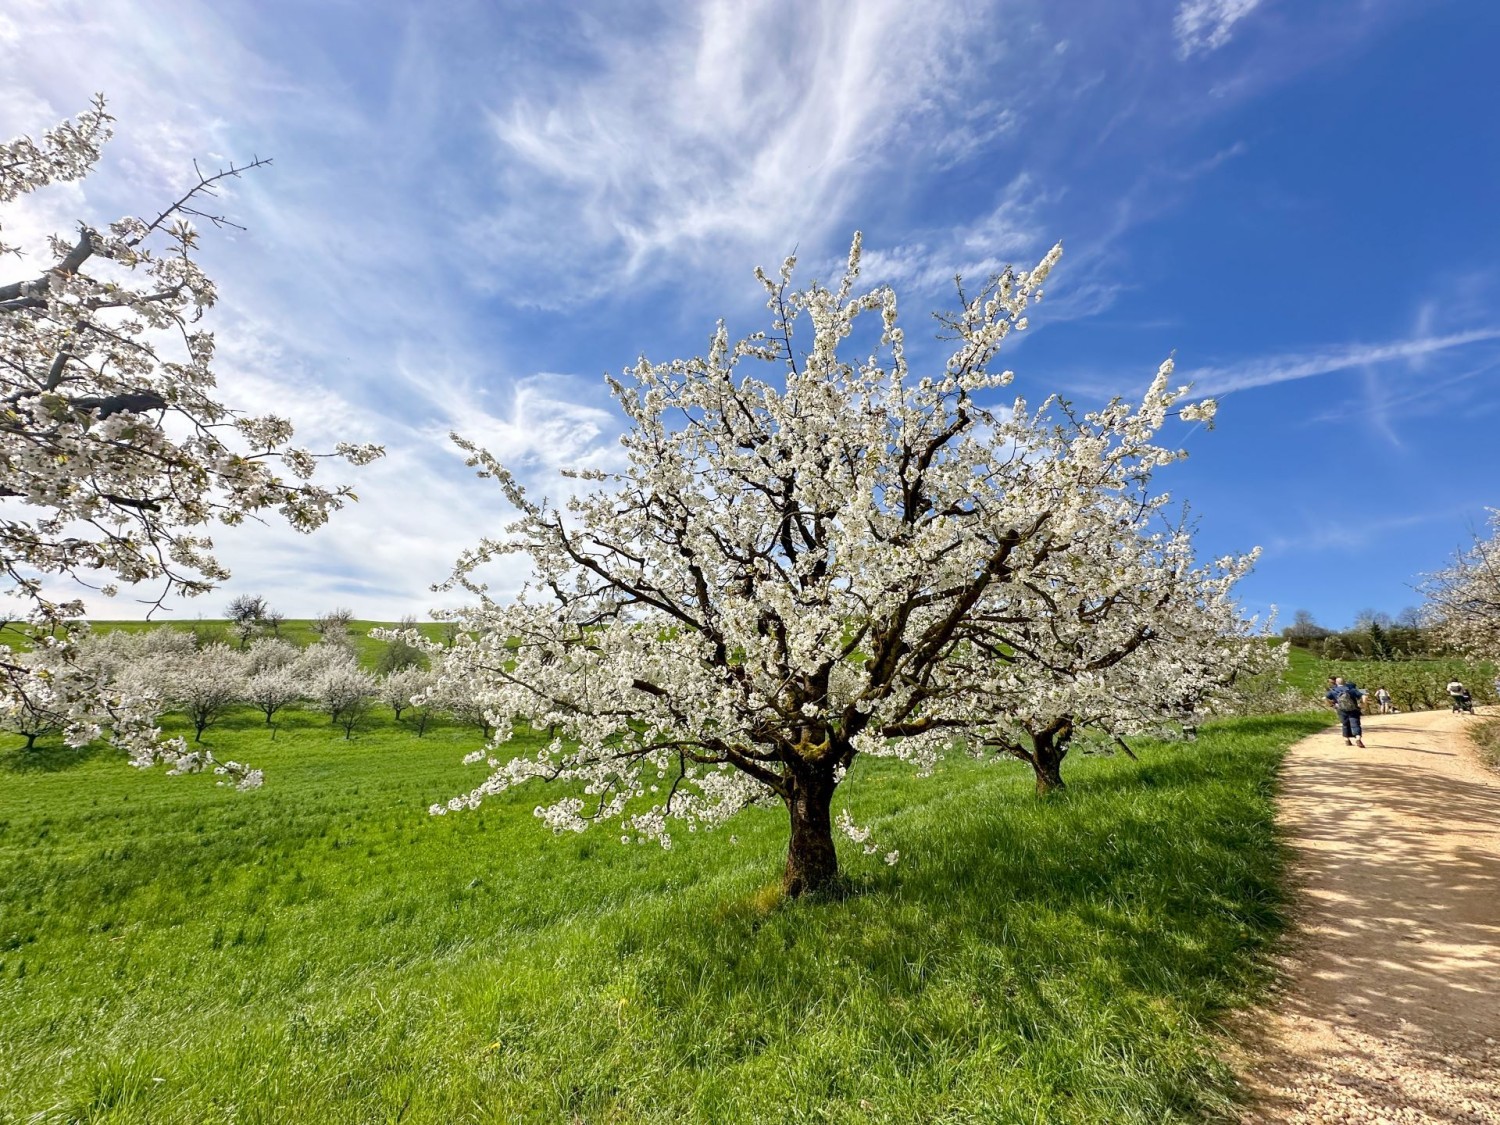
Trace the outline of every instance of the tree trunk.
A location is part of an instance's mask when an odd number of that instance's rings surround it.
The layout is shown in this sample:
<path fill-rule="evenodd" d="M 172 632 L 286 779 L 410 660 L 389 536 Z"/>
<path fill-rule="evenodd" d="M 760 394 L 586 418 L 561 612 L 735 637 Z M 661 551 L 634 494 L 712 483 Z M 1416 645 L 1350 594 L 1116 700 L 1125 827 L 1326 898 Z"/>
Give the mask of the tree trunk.
<path fill-rule="evenodd" d="M 38 733 L 29 733 L 25 736 L 27 740 L 25 750 L 29 751 L 34 750 Z"/>
<path fill-rule="evenodd" d="M 1034 755 L 1032 762 L 1036 780 L 1036 792 L 1038 796 L 1045 796 L 1054 791 L 1067 788 L 1059 772 L 1064 751 L 1060 753 L 1050 748 L 1046 753 L 1039 751 Z"/>
<path fill-rule="evenodd" d="M 830 807 L 834 786 L 832 778 L 814 777 L 796 779 L 791 797 L 786 799 L 790 820 L 790 836 L 783 885 L 787 897 L 794 898 L 806 893 L 826 890 L 834 884 L 838 875 L 837 857 L 833 839 Z"/>
<path fill-rule="evenodd" d="M 1060 773 L 1061 764 L 1068 751 L 1068 739 L 1072 730 L 1070 722 L 1033 735 L 1033 751 L 1030 759 L 1036 777 L 1036 792 L 1039 797 L 1066 788 Z"/>

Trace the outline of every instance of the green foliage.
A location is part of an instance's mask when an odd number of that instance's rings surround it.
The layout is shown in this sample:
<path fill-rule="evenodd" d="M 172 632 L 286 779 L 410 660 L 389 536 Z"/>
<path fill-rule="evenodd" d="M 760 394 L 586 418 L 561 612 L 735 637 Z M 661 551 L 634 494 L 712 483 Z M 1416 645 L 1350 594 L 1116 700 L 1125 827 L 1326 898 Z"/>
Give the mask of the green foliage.
<path fill-rule="evenodd" d="M 1459 680 L 1470 690 L 1476 703 L 1495 702 L 1494 686 L 1495 670 L 1494 665 L 1454 659 L 1439 660 L 1383 661 L 1320 661 L 1316 667 L 1315 684 L 1325 685 L 1329 676 L 1341 676 L 1372 693 L 1383 685 L 1391 692 L 1394 708 L 1403 712 L 1440 709 L 1446 709 L 1451 705 L 1446 686 L 1452 680 Z M 1367 700 L 1367 710 L 1374 701 Z"/>
<path fill-rule="evenodd" d="M 374 671 L 379 675 L 385 675 L 413 667 L 425 667 L 427 662 L 425 656 L 421 650 L 408 641 L 399 638 L 386 643 L 376 660 Z"/>
<path fill-rule="evenodd" d="M 1369 615 L 1351 629 L 1335 631 L 1318 626 L 1305 611 L 1299 611 L 1296 623 L 1281 630 L 1281 636 L 1296 649 L 1330 660 L 1410 660 L 1424 657 L 1452 655 L 1452 651 L 1436 631 L 1419 625 L 1415 611 L 1408 611 L 1394 621 L 1386 615 Z"/>
<path fill-rule="evenodd" d="M 388 721 L 347 743 L 319 715 L 292 711 L 271 730 L 248 709 L 206 736 L 216 752 L 265 767 L 268 787 L 246 795 L 213 788 L 212 779 L 126 770 L 107 749 L 0 754 L 0 1122 L 507 1122 L 1187 1122 L 1221 1110 L 1232 1088 L 1214 1036 L 1214 1018 L 1263 994 L 1267 945 L 1281 927 L 1280 856 L 1271 816 L 1274 773 L 1285 745 L 1327 724 L 1323 715 L 1211 723 L 1192 747 L 1139 745 L 1140 762 L 1086 755 L 1072 767 L 1068 795 L 1038 803 L 1027 767 L 948 761 L 937 785 L 875 760 L 858 761 L 848 787 L 851 812 L 906 858 L 889 869 L 847 844 L 848 897 L 782 904 L 775 890 L 787 832 L 782 810 L 752 810 L 721 832 L 683 835 L 672 851 L 622 845 L 607 833 L 554 837 L 538 828 L 526 789 L 469 814 L 430 819 L 424 809 L 473 783 L 457 759 L 480 742 L 473 730 L 438 724 L 420 742 Z"/>

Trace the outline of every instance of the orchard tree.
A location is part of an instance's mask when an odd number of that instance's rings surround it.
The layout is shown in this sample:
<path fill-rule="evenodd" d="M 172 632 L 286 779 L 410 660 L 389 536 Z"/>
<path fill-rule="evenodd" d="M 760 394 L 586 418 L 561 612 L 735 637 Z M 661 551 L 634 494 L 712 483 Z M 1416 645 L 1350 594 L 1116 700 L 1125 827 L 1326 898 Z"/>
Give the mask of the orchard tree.
<path fill-rule="evenodd" d="M 250 674 L 246 680 L 243 692 L 243 700 L 265 714 L 267 726 L 271 724 L 277 712 L 303 697 L 304 689 L 291 665 L 280 665 L 261 669 Z"/>
<path fill-rule="evenodd" d="M 283 669 L 295 664 L 301 658 L 302 652 L 295 645 L 275 637 L 261 637 L 254 641 L 246 652 L 250 675 L 258 674 L 262 672 Z"/>
<path fill-rule="evenodd" d="M 1064 787 L 1060 766 L 1076 734 L 1099 731 L 1129 752 L 1126 737 L 1191 732 L 1215 708 L 1224 706 L 1236 682 L 1284 665 L 1284 654 L 1254 622 L 1244 619 L 1232 597 L 1233 587 L 1252 565 L 1255 554 L 1197 565 L 1189 533 L 1183 528 L 1148 534 L 1140 517 L 1163 501 L 1141 494 L 1137 511 L 1118 510 L 1115 527 L 1075 546 L 1073 569 L 1056 571 L 1049 585 L 1032 585 L 1033 602 L 1018 594 L 1005 649 L 960 648 L 950 656 L 951 672 L 964 668 L 992 699 L 997 722 L 970 728 L 970 750 L 994 751 L 1032 766 L 1039 795 Z"/>
<path fill-rule="evenodd" d="M 509 729 L 492 713 L 493 693 L 485 681 L 467 677 L 467 670 L 471 665 L 469 649 L 460 654 L 449 648 L 442 655 L 454 654 L 447 660 L 443 675 L 435 676 L 433 684 L 426 693 L 426 697 L 433 709 L 446 715 L 459 725 L 476 727 L 487 741 L 494 737 L 498 725 L 503 729 Z"/>
<path fill-rule="evenodd" d="M 353 646 L 350 629 L 354 614 L 350 609 L 339 607 L 315 617 L 313 624 L 313 629 L 322 644 L 347 649 Z"/>
<path fill-rule="evenodd" d="M 1489 516 L 1490 534 L 1486 539 L 1475 532 L 1470 546 L 1456 553 L 1449 567 L 1427 576 L 1422 588 L 1426 601 L 1426 615 L 1444 643 L 1475 659 L 1500 659 L 1500 509 L 1492 509 Z"/>
<path fill-rule="evenodd" d="M 399 629 L 391 633 L 380 655 L 376 668 L 377 675 L 386 675 L 408 669 L 424 667 L 426 662 L 422 648 L 407 639 L 417 628 L 416 619 L 404 616 L 400 623 Z"/>
<path fill-rule="evenodd" d="M 25 738 L 24 750 L 34 750 L 37 738 L 62 732 L 70 723 L 67 691 L 58 691 L 52 682 L 58 673 L 66 674 L 66 669 L 47 659 L 47 652 L 19 654 L 14 659 L 28 668 L 36 688 L 32 692 L 17 699 L 17 705 L 0 717 L 0 728 Z"/>
<path fill-rule="evenodd" d="M 184 194 L 161 209 L 98 227 L 85 222 L 25 256 L 0 236 L 0 257 L 16 255 L 16 276 L 0 283 L 0 581 L 27 606 L 27 633 L 45 632 L 69 646 L 81 628 L 82 602 L 53 600 L 43 583 L 68 578 L 115 595 L 119 584 L 154 584 L 156 605 L 170 595 L 199 595 L 227 576 L 206 531 L 215 522 L 231 526 L 272 510 L 301 532 L 318 528 L 353 495 L 345 486 L 325 487 L 311 481 L 319 456 L 292 444 L 293 426 L 284 417 L 247 417 L 220 401 L 213 369 L 215 338 L 200 322 L 217 299 L 216 287 L 195 261 L 199 222 L 233 225 L 205 208 L 223 182 L 269 162 L 255 160 L 198 176 Z M 113 122 L 99 97 L 92 108 L 43 135 L 0 144 L 0 207 L 52 183 L 78 181 L 93 170 Z M 139 766 L 166 758 L 177 770 L 213 765 L 211 756 L 153 736 L 149 723 L 116 713 L 109 726 Z M 42 686 L 11 646 L 0 646 L 0 716 L 16 714 Z M 97 736 L 105 700 L 84 698 L 59 703 L 70 716 L 65 737 L 75 745 Z M 334 454 L 359 465 L 381 455 L 378 446 L 339 444 Z"/>
<path fill-rule="evenodd" d="M 243 654 L 225 645 L 215 644 L 185 655 L 170 658 L 159 674 L 162 700 L 168 708 L 183 712 L 193 725 L 195 733 L 194 741 L 199 743 L 205 730 L 245 697 L 248 663 Z"/>
<path fill-rule="evenodd" d="M 900 759 L 926 772 L 953 742 L 980 743 L 1007 729 L 1018 696 L 1035 685 L 1083 680 L 1090 660 L 1057 667 L 1053 630 L 1078 637 L 1168 549 L 1157 542 L 1160 502 L 1149 498 L 1152 471 L 1185 456 L 1156 437 L 1170 416 L 1211 420 L 1213 403 L 1186 404 L 1166 362 L 1136 406 L 1119 400 L 1081 416 L 1062 403 L 1003 398 L 1013 374 L 990 366 L 1006 334 L 1021 328 L 1060 247 L 1029 272 L 1004 271 L 941 320 L 951 349 L 927 374 L 910 369 L 894 291 L 884 286 L 857 294 L 858 237 L 841 284 L 792 289 L 790 258 L 776 280 L 763 275 L 773 325 L 735 344 L 721 323 L 704 357 L 656 364 L 645 359 L 610 385 L 630 424 L 622 440 L 629 466 L 617 473 L 577 472 L 594 489 L 557 507 L 532 498 L 496 458 L 459 438 L 473 466 L 498 483 L 518 518 L 461 558 L 452 581 L 478 599 L 461 617 L 457 643 L 437 661 L 438 688 L 476 691 L 497 728 L 486 782 L 432 812 L 475 807 L 486 797 L 535 779 L 568 781 L 571 791 L 537 810 L 554 831 L 578 831 L 601 821 L 669 846 L 671 821 L 707 829 L 759 799 L 783 803 L 791 829 L 783 883 L 789 896 L 827 888 L 836 876 L 834 791 L 862 755 Z M 1143 683 L 1171 680 L 1146 666 L 1163 639 L 1107 613 L 1097 657 L 1127 647 Z M 490 599 L 481 579 L 485 563 L 512 554 L 528 556 L 534 577 L 509 605 Z M 498 752 L 517 717 L 557 735 L 541 753 L 510 757 Z M 1185 606 L 1194 572 L 1182 569 L 1172 604 Z"/>
<path fill-rule="evenodd" d="M 346 740 L 352 737 L 352 729 L 368 714 L 376 693 L 375 680 L 352 659 L 329 662 L 311 684 L 310 695 L 330 717 L 332 723 L 343 730 Z"/>
<path fill-rule="evenodd" d="M 377 678 L 377 696 L 379 701 L 393 710 L 395 719 L 399 722 L 404 712 L 412 707 L 414 700 L 431 686 L 432 678 L 430 673 L 418 666 L 406 666 Z"/>
<path fill-rule="evenodd" d="M 268 610 L 264 597 L 254 595 L 242 595 L 232 599 L 226 614 L 243 650 L 264 625 Z"/>

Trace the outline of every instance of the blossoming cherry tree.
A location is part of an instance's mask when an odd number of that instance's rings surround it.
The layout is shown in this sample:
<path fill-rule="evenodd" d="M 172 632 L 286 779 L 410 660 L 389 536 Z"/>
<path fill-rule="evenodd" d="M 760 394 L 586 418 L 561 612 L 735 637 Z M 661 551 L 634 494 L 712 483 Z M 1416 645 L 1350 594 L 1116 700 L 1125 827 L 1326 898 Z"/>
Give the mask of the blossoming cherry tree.
<path fill-rule="evenodd" d="M 578 472 L 586 491 L 559 506 L 533 498 L 494 455 L 459 439 L 482 476 L 496 480 L 518 518 L 461 558 L 452 582 L 476 596 L 455 646 L 437 659 L 436 678 L 481 691 L 498 729 L 488 754 L 489 778 L 433 812 L 458 810 L 533 779 L 567 785 L 536 813 L 559 832 L 614 821 L 627 839 L 649 837 L 669 846 L 674 821 L 692 831 L 715 826 L 754 801 L 779 801 L 790 819 L 783 887 L 792 896 L 825 888 L 836 878 L 835 823 L 864 832 L 832 810 L 836 790 L 862 755 L 899 759 L 927 772 L 955 739 L 989 740 L 1008 730 L 1017 700 L 1039 685 L 1067 684 L 1128 658 L 1146 673 L 1161 638 L 1108 611 L 1113 598 L 1184 609 L 1195 587 L 1214 597 L 1210 574 L 1181 565 L 1143 594 L 1133 584 L 1183 548 L 1155 538 L 1159 503 L 1147 497 L 1152 471 L 1184 455 L 1156 440 L 1169 415 L 1209 419 L 1213 404 L 1186 405 L 1166 363 L 1136 406 L 1117 400 L 1086 416 L 1003 397 L 1013 374 L 991 368 L 1002 340 L 1025 322 L 1061 247 L 1029 271 L 1004 271 L 944 319 L 947 355 L 927 374 L 911 369 L 894 291 L 882 285 L 857 293 L 860 247 L 857 235 L 841 284 L 793 289 L 790 258 L 775 279 L 763 274 L 772 326 L 734 343 L 721 322 L 704 357 L 639 364 L 609 384 L 630 425 L 622 440 L 629 464 L 618 473 Z M 534 576 L 517 598 L 504 605 L 489 596 L 479 571 L 488 561 L 514 553 L 528 557 Z M 557 735 L 540 753 L 511 755 L 504 746 L 516 717 Z M 1100 668 L 1078 654 L 1059 664 L 1066 634 L 1091 640 Z"/>

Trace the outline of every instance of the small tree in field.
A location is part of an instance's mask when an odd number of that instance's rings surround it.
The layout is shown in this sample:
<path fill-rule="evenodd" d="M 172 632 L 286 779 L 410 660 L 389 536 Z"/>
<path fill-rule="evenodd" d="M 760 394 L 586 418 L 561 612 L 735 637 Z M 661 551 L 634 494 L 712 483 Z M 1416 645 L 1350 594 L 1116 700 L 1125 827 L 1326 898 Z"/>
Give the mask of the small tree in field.
<path fill-rule="evenodd" d="M 241 595 L 232 600 L 228 608 L 227 613 L 232 629 L 239 641 L 240 648 L 244 649 L 253 637 L 259 633 L 265 621 L 267 610 L 265 599 L 259 596 Z"/>
<path fill-rule="evenodd" d="M 427 698 L 431 707 L 460 725 L 475 727 L 486 740 L 492 739 L 496 730 L 496 723 L 491 711 L 490 694 L 483 683 L 464 678 L 462 673 L 455 674 L 458 668 L 467 666 L 468 660 L 466 655 L 447 660 L 443 675 L 435 675 L 433 685 L 427 692 Z"/>
<path fill-rule="evenodd" d="M 563 779 L 582 788 L 537 810 L 556 831 L 577 831 L 604 820 L 668 845 L 670 821 L 711 828 L 756 799 L 780 800 L 790 817 L 784 888 L 790 896 L 827 887 L 836 877 L 833 794 L 862 755 L 900 759 L 926 771 L 953 741 L 982 742 L 1010 729 L 1016 697 L 1034 684 L 1086 683 L 1092 657 L 1055 667 L 1054 629 L 1083 637 L 1102 630 L 1097 660 L 1124 649 L 1142 683 L 1171 679 L 1149 671 L 1163 639 L 1108 608 L 1180 543 L 1163 544 L 1151 472 L 1185 455 L 1156 441 L 1169 415 L 1210 419 L 1212 403 L 1186 407 L 1165 363 L 1137 406 L 1118 400 L 1082 417 L 1050 400 L 1039 409 L 1002 396 L 1013 375 L 989 368 L 1005 335 L 1021 328 L 1060 247 L 1029 273 L 1003 272 L 943 321 L 953 348 L 925 375 L 909 368 L 894 293 L 886 286 L 857 294 L 858 238 L 839 288 L 792 289 L 790 259 L 777 280 L 765 276 L 772 328 L 734 343 L 721 324 L 704 357 L 638 366 L 610 384 L 631 425 L 623 440 L 629 466 L 618 473 L 578 472 L 597 489 L 558 508 L 531 498 L 497 459 L 460 440 L 482 475 L 496 479 L 518 519 L 461 559 L 454 580 L 479 599 L 438 665 L 440 687 L 476 690 L 506 739 L 514 716 L 559 735 L 542 753 L 491 758 L 488 780 L 433 812 L 467 807 L 531 779 Z M 528 556 L 535 577 L 511 605 L 490 600 L 475 571 L 507 553 Z M 1183 607 L 1202 576 L 1183 566 L 1155 585 Z"/>
<path fill-rule="evenodd" d="M 1097 551 L 1091 566 L 1078 568 L 1082 582 L 1060 578 L 1045 589 L 1044 605 L 1032 605 L 1033 617 L 1011 625 L 1012 639 L 1025 654 L 1003 653 L 998 676 L 994 654 L 978 649 L 954 653 L 951 664 L 993 684 L 998 722 L 970 729 L 971 749 L 991 750 L 1029 763 L 1040 795 L 1065 787 L 1060 768 L 1074 736 L 1087 730 L 1102 732 L 1128 751 L 1124 738 L 1144 734 L 1168 735 L 1182 728 L 1191 733 L 1203 718 L 1225 702 L 1235 682 L 1284 665 L 1284 653 L 1241 616 L 1231 596 L 1234 584 L 1248 571 L 1255 555 L 1196 565 L 1189 535 L 1181 529 L 1136 540 L 1125 526 L 1112 539 L 1101 536 L 1079 547 L 1078 559 Z"/>
<path fill-rule="evenodd" d="M 302 657 L 302 651 L 290 643 L 275 637 L 260 637 L 252 643 L 246 653 L 250 674 L 258 674 L 265 671 L 286 668 L 296 663 Z"/>
<path fill-rule="evenodd" d="M 315 618 L 313 624 L 313 630 L 318 635 L 320 644 L 339 647 L 347 649 L 351 647 L 350 625 L 353 619 L 353 612 L 346 608 L 336 608 Z"/>
<path fill-rule="evenodd" d="M 369 712 L 376 693 L 376 684 L 371 676 L 350 660 L 328 664 L 311 686 L 311 696 L 330 717 L 332 723 L 343 730 L 346 740 L 352 737 L 352 730 Z"/>
<path fill-rule="evenodd" d="M 250 675 L 246 681 L 243 694 L 246 702 L 265 714 L 267 726 L 271 724 L 277 712 L 301 698 L 304 690 L 290 664 L 275 667 L 267 667 Z"/>
<path fill-rule="evenodd" d="M 409 638 L 417 631 L 415 618 L 405 617 L 401 620 L 399 630 L 390 633 L 385 647 L 381 652 L 376 668 L 377 674 L 383 676 L 409 669 L 425 667 L 426 659 L 422 648 Z"/>
<path fill-rule="evenodd" d="M 32 670 L 35 686 L 31 692 L 17 697 L 12 708 L 0 715 L 0 728 L 25 738 L 24 750 L 34 750 L 37 738 L 62 732 L 69 724 L 68 692 L 49 690 L 49 682 L 55 675 L 66 674 L 67 669 L 47 660 L 47 653 L 18 655 L 17 660 L 23 662 Z"/>
<path fill-rule="evenodd" d="M 293 426 L 282 417 L 246 417 L 220 401 L 212 366 L 216 340 L 199 322 L 217 300 L 217 289 L 195 260 L 199 235 L 193 221 L 233 225 L 203 208 L 223 183 L 266 160 L 202 175 L 174 203 L 98 227 L 85 222 L 26 253 L 0 239 L 0 260 L 13 253 L 21 264 L 11 280 L 0 280 L 0 589 L 26 604 L 27 636 L 39 631 L 59 641 L 64 660 L 82 631 L 82 602 L 47 595 L 44 580 L 101 581 L 104 594 L 115 595 L 118 584 L 154 583 L 157 603 L 171 594 L 201 594 L 227 576 L 204 529 L 275 510 L 297 529 L 310 532 L 352 495 L 344 487 L 326 488 L 310 482 L 319 457 L 292 445 Z M 64 737 L 79 746 L 108 728 L 138 766 L 166 759 L 176 771 L 229 766 L 156 734 L 149 713 L 133 714 L 116 698 L 86 694 L 64 701 L 10 645 L 0 645 L 0 714 L 17 712 L 37 693 L 69 716 Z M 82 180 L 98 162 L 113 122 L 100 97 L 90 109 L 42 136 L 0 143 L 0 206 L 54 183 Z M 357 465 L 380 455 L 379 447 L 339 444 L 336 453 Z M 241 785 L 258 781 L 259 773 L 236 766 L 231 772 Z M 82 692 L 95 681 L 80 675 L 64 681 Z"/>
<path fill-rule="evenodd" d="M 160 674 L 163 701 L 169 708 L 183 712 L 194 726 L 195 742 L 200 741 L 205 730 L 245 697 L 247 663 L 243 655 L 225 645 L 215 644 L 187 655 L 170 659 Z"/>
<path fill-rule="evenodd" d="M 412 707 L 414 699 L 428 689 L 432 682 L 431 674 L 422 668 L 409 666 L 379 677 L 377 681 L 377 696 L 380 702 L 393 709 L 395 719 L 399 722 L 404 712 Z"/>
<path fill-rule="evenodd" d="M 1469 547 L 1458 552 L 1450 566 L 1427 577 L 1422 589 L 1426 597 L 1426 616 L 1444 642 L 1461 652 L 1476 659 L 1500 659 L 1500 508 L 1490 511 L 1490 535 L 1486 539 L 1476 533 Z"/>

